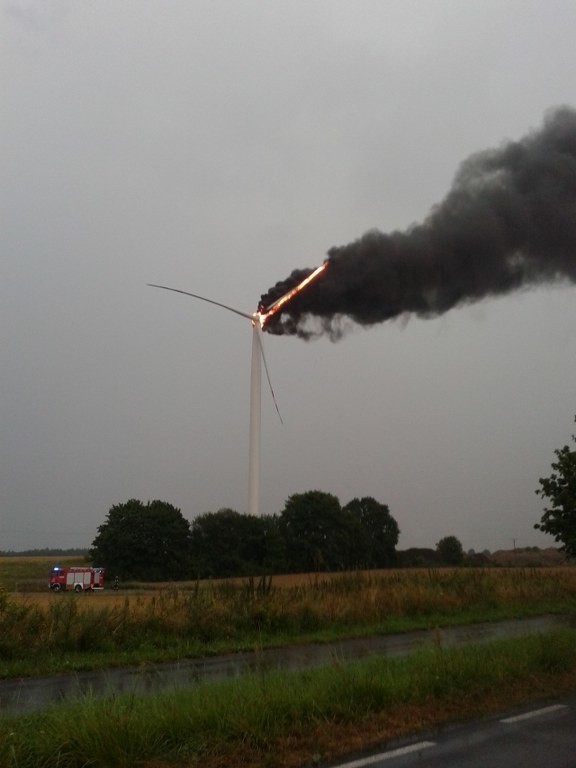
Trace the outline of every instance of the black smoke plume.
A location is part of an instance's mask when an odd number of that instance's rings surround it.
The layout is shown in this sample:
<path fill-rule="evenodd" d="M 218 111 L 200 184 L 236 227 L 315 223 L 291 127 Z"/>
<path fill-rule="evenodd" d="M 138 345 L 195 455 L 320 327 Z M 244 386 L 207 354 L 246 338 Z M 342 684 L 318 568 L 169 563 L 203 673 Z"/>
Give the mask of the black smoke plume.
<path fill-rule="evenodd" d="M 566 107 L 548 113 L 540 130 L 498 148 L 475 154 L 463 163 L 446 198 L 434 208 L 424 222 L 401 232 L 369 231 L 358 240 L 329 250 L 327 270 L 267 321 L 264 329 L 277 334 L 293 334 L 305 338 L 326 334 L 337 340 L 351 322 L 367 327 L 410 312 L 425 318 L 437 316 L 456 306 L 507 293 L 523 287 L 562 280 L 576 283 L 576 110 Z M 313 271 L 308 269 L 294 271 L 287 280 L 280 282 L 261 297 L 260 307 L 266 307 Z"/>

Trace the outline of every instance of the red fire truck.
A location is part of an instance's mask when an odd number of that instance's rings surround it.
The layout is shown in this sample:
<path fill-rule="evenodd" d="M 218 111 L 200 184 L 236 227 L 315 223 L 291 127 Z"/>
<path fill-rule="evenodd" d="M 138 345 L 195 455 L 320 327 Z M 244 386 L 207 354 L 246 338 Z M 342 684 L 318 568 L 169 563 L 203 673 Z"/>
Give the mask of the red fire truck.
<path fill-rule="evenodd" d="M 100 567 L 64 567 L 54 566 L 50 573 L 48 585 L 49 589 L 55 592 L 71 590 L 77 592 L 99 590 L 104 589 L 104 568 Z"/>

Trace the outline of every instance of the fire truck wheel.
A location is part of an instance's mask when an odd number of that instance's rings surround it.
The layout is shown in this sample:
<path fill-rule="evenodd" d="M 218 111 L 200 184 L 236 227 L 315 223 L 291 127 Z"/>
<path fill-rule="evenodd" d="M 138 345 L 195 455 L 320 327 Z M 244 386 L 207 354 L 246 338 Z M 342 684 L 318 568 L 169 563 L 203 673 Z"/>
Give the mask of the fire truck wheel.
<path fill-rule="evenodd" d="M 60 584 L 53 584 L 51 588 L 53 592 L 60 592 L 62 588 Z"/>
<path fill-rule="evenodd" d="M 78 593 L 82 592 L 82 587 L 80 584 L 76 584 L 74 588 L 74 590 L 77 594 Z"/>

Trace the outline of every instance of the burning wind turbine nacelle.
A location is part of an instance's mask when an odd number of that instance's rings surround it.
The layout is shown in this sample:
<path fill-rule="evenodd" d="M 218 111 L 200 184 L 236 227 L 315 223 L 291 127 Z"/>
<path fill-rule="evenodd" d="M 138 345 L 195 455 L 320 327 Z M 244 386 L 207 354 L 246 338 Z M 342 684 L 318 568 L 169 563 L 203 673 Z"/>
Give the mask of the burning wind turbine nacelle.
<path fill-rule="evenodd" d="M 273 301 L 268 306 L 264 306 L 261 302 L 255 316 L 259 321 L 262 329 L 266 329 L 266 324 L 268 320 L 288 305 L 290 301 L 323 272 L 328 266 L 328 260 L 313 270 L 293 287 L 289 289 L 278 298 Z"/>

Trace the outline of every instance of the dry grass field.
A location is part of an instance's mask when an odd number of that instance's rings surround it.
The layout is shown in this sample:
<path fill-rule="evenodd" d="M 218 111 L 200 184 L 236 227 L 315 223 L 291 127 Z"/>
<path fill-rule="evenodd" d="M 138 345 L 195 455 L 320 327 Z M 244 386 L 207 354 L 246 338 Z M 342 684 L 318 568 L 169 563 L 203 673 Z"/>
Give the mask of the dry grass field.
<path fill-rule="evenodd" d="M 433 608 L 460 610 L 479 601 L 486 600 L 493 604 L 529 603 L 531 599 L 576 597 L 576 567 L 562 567 L 494 568 L 411 568 L 378 570 L 350 573 L 275 574 L 268 583 L 267 597 L 280 599 L 284 605 L 315 603 L 318 609 L 321 603 L 329 614 L 351 613 L 369 615 L 414 615 L 419 609 L 426 614 Z M 14 602 L 46 609 L 64 599 L 74 599 L 77 611 L 124 607 L 128 604 L 136 614 L 153 604 L 170 602 L 175 605 L 199 596 L 210 596 L 210 601 L 226 601 L 232 592 L 255 597 L 263 597 L 258 591 L 259 579 L 241 578 L 205 581 L 137 583 L 122 585 L 118 591 L 113 591 L 110 580 L 104 590 L 96 592 L 56 594 L 47 590 L 48 576 L 53 561 L 44 557 L 28 558 L 0 558 L 0 584 Z M 78 558 L 60 558 L 58 565 L 82 565 Z"/>
<path fill-rule="evenodd" d="M 80 557 L 63 557 L 56 559 L 45 556 L 1 556 L 0 561 L 0 586 L 9 592 L 40 592 L 47 589 L 49 575 L 51 568 L 55 565 L 68 566 L 85 564 Z"/>

